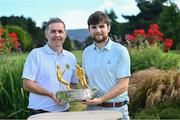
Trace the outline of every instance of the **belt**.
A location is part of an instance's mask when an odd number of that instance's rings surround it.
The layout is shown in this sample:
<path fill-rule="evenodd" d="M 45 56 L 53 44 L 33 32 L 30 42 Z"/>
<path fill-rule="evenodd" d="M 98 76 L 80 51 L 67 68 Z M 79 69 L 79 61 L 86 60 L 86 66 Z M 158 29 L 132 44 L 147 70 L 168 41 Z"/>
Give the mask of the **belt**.
<path fill-rule="evenodd" d="M 45 112 L 49 112 L 50 111 L 46 111 L 41 109 L 36 110 L 32 109 L 29 110 L 32 111 L 40 113 L 43 112 L 41 113 Z"/>
<path fill-rule="evenodd" d="M 30 110 L 29 116 L 37 114 L 44 113 L 49 112 L 41 109 L 37 110 L 31 109 Z"/>
<path fill-rule="evenodd" d="M 121 107 L 129 102 L 126 101 L 124 102 L 115 102 L 117 103 L 113 102 L 113 103 L 108 102 L 104 102 L 100 104 L 95 105 L 97 106 L 106 107 Z"/>

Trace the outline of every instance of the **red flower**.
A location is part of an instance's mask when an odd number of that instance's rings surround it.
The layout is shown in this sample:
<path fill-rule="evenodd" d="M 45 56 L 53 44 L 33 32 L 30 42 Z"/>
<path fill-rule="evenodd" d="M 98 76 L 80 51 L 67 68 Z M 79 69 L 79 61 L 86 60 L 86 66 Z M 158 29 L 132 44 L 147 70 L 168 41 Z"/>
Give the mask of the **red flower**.
<path fill-rule="evenodd" d="M 150 27 L 150 29 L 159 30 L 159 26 L 156 24 L 151 24 Z"/>
<path fill-rule="evenodd" d="M 125 38 L 129 41 L 130 47 L 132 42 L 132 46 L 135 42 L 135 44 L 138 49 L 141 44 L 147 43 L 147 46 L 149 42 L 150 45 L 153 45 L 159 41 L 162 41 L 159 43 L 163 43 L 166 50 L 167 52 L 173 45 L 173 40 L 171 39 L 164 39 L 164 34 L 159 30 L 159 26 L 156 24 L 151 24 L 147 32 L 147 35 L 143 29 L 138 29 L 134 30 L 132 35 L 129 35 Z"/>
<path fill-rule="evenodd" d="M 156 24 L 151 24 L 149 30 L 148 28 L 147 37 L 148 38 L 151 45 L 155 43 L 157 41 L 163 41 L 164 34 L 163 33 L 159 31 L 159 26 Z"/>
<path fill-rule="evenodd" d="M 19 45 L 17 36 L 15 32 L 11 33 L 7 35 L 12 38 L 13 41 L 12 41 L 14 45 L 15 48 L 18 48 Z"/>
<path fill-rule="evenodd" d="M 130 42 L 131 41 L 135 40 L 135 37 L 133 35 L 129 35 L 128 33 L 127 38 Z"/>
<path fill-rule="evenodd" d="M 164 39 L 164 46 L 169 47 L 167 48 L 171 48 L 173 45 L 173 40 L 168 38 L 166 39 Z"/>
<path fill-rule="evenodd" d="M 134 37 L 146 37 L 145 31 L 142 29 L 137 29 L 136 31 L 135 29 L 133 33 Z"/>
<path fill-rule="evenodd" d="M 7 33 L 7 31 L 5 29 L 1 28 L 0 29 L 0 54 L 5 53 L 7 53 L 11 51 L 13 47 L 14 48 L 18 49 L 19 45 L 17 35 L 15 32 L 11 33 Z"/>
<path fill-rule="evenodd" d="M 4 48 L 3 47 L 2 43 L 0 43 L 0 49 Z"/>

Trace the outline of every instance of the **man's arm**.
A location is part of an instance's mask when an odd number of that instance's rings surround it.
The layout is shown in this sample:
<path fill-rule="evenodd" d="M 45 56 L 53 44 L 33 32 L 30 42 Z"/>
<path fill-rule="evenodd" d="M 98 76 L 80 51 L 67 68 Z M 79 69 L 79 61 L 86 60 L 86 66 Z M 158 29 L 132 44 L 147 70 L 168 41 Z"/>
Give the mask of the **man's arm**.
<path fill-rule="evenodd" d="M 120 78 L 122 79 L 118 80 L 118 84 L 111 89 L 106 95 L 102 97 L 102 102 L 104 102 L 118 96 L 119 95 L 128 90 L 129 81 L 129 77 L 125 77 L 127 78 Z"/>
<path fill-rule="evenodd" d="M 24 79 L 23 82 L 23 88 L 27 91 L 32 92 L 36 94 L 47 96 L 52 98 L 55 102 L 60 103 L 59 101 L 54 94 L 55 93 L 52 93 L 47 90 L 43 88 L 37 84 L 36 83 L 35 81 L 27 79 Z"/>
<path fill-rule="evenodd" d="M 100 98 L 96 98 L 92 100 L 88 100 L 85 102 L 82 103 L 89 105 L 93 105 L 100 104 L 106 101 L 118 96 L 119 95 L 128 90 L 129 78 L 130 77 L 127 77 L 119 79 L 117 85 L 112 88 L 108 93 L 107 91 L 107 94 Z"/>

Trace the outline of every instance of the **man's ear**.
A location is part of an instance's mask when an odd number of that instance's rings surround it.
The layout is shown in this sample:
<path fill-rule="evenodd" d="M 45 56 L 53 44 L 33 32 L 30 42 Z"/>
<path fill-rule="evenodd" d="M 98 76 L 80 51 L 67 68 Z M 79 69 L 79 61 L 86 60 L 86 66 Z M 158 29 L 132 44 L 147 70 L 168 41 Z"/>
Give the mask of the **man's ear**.
<path fill-rule="evenodd" d="M 66 30 L 65 33 L 65 39 L 66 39 L 68 34 Z"/>
<path fill-rule="evenodd" d="M 90 32 L 90 27 L 88 27 L 88 32 Z"/>
<path fill-rule="evenodd" d="M 108 31 L 109 33 L 111 29 L 111 25 L 109 25 L 108 27 Z"/>
<path fill-rule="evenodd" d="M 47 37 L 47 30 L 45 30 L 44 32 L 46 39 Z"/>

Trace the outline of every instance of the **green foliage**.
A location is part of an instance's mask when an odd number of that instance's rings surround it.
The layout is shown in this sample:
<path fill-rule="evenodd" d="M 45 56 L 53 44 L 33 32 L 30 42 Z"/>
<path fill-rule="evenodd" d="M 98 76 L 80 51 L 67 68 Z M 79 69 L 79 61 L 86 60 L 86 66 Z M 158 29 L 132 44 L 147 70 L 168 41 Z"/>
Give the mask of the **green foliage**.
<path fill-rule="evenodd" d="M 179 40 L 180 36 L 179 32 L 180 30 L 180 11 L 178 9 L 177 5 L 176 5 L 172 3 L 171 6 L 165 7 L 163 11 L 160 14 L 160 20 L 159 18 L 158 23 L 161 29 L 165 35 L 166 38 L 172 38 L 174 41 L 173 40 L 174 44 L 173 49 L 180 49 L 180 44 Z M 167 17 L 167 16 L 171 16 L 172 17 Z"/>
<path fill-rule="evenodd" d="M 23 90 L 22 87 L 22 80 L 21 78 L 23 66 L 27 55 L 25 54 L 10 54 L 8 57 L 4 56 L 0 56 L 0 106 L 0 119 L 2 118 L 6 118 L 10 119 L 14 118 L 19 119 L 26 119 L 29 111 L 27 109 L 28 97 L 28 93 Z M 139 119 L 140 118 L 179 118 L 178 113 L 180 103 L 171 102 L 175 105 L 169 104 L 165 104 L 168 105 L 163 107 L 159 106 L 157 108 L 161 109 L 159 110 L 153 110 L 152 108 L 152 112 L 151 116 L 153 117 L 149 117 L 149 115 L 145 115 L 148 113 L 146 111 L 142 113 L 141 108 L 137 108 L 132 110 L 135 110 L 133 113 L 137 116 L 140 115 Z M 71 111 L 78 111 L 85 110 L 86 106 L 81 104 L 81 103 L 74 102 L 69 104 L 71 104 L 70 112 Z M 75 55 L 77 59 L 77 63 L 81 65 L 82 61 L 82 51 L 72 51 Z M 178 55 L 178 52 L 177 54 L 173 52 L 174 53 L 169 53 L 173 59 L 173 55 Z M 136 113 L 141 110 L 141 114 Z M 140 59 L 138 65 L 141 61 L 142 62 L 141 58 L 138 59 Z M 156 52 L 154 56 L 158 55 L 158 52 L 156 55 Z M 130 107 L 130 111 L 131 113 L 132 109 Z M 174 106 L 178 106 L 175 109 Z M 174 107 L 172 111 L 171 107 Z M 139 57 L 137 55 L 136 58 L 138 58 Z M 171 114 L 168 114 L 169 111 Z M 167 109 L 169 108 L 171 109 L 169 110 Z M 160 64 L 161 62 L 157 63 Z M 138 52 L 137 49 L 136 52 Z M 143 116 L 145 117 L 141 117 L 141 116 Z M 150 108 L 149 111 L 151 110 Z"/>
<path fill-rule="evenodd" d="M 125 28 L 123 24 L 117 22 L 116 19 L 118 18 L 113 9 L 112 8 L 109 12 L 105 10 L 105 12 L 109 18 L 111 22 L 111 29 L 109 34 L 111 35 L 109 36 L 115 36 L 113 35 L 122 36 L 125 34 Z"/>
<path fill-rule="evenodd" d="M 146 109 L 139 112 L 135 114 L 134 120 L 135 119 L 180 119 L 180 113 L 179 115 L 180 111 L 180 101 L 176 101 L 172 102 L 165 102 L 161 103 L 158 105 L 157 105 L 150 109 Z"/>
<path fill-rule="evenodd" d="M 77 62 L 80 66 L 82 63 L 82 52 L 84 51 L 72 51 L 72 53 L 76 56 Z"/>
<path fill-rule="evenodd" d="M 85 48 L 93 43 L 93 40 L 90 36 L 85 40 L 85 44 L 87 45 L 84 46 Z"/>
<path fill-rule="evenodd" d="M 105 12 L 108 16 L 111 22 L 116 21 L 117 17 L 118 18 L 113 9 L 111 9 L 109 13 L 106 9 Z"/>
<path fill-rule="evenodd" d="M 44 32 L 41 28 L 37 27 L 36 28 L 36 23 L 31 20 L 33 19 L 29 18 L 25 20 L 28 21 L 27 28 L 28 33 L 30 33 L 32 37 L 33 43 L 33 44 L 32 48 L 36 47 L 40 47 L 44 45 L 45 43 L 45 37 Z"/>
<path fill-rule="evenodd" d="M 3 28 L 0 28 L 0 54 L 8 54 L 13 51 L 17 51 L 19 47 L 19 43 L 18 41 L 17 34 L 14 32 L 7 32 L 9 31 Z"/>
<path fill-rule="evenodd" d="M 140 11 L 136 16 L 132 15 L 132 16 L 123 15 L 124 18 L 128 20 L 127 24 L 122 27 L 125 28 L 125 32 L 129 34 L 130 32 L 131 34 L 134 29 L 143 29 L 147 30 L 149 25 L 153 23 L 158 23 L 160 27 L 160 30 L 164 32 L 166 38 L 173 38 L 174 42 L 173 47 L 173 49 L 178 49 L 180 48 L 180 44 L 179 40 L 180 36 L 179 32 L 180 30 L 180 13 L 179 9 L 176 4 L 171 1 L 168 1 L 170 3 L 168 7 L 166 4 L 163 3 L 167 2 L 167 0 L 136 0 L 138 8 L 140 9 Z M 167 17 L 168 16 L 170 17 Z"/>
<path fill-rule="evenodd" d="M 130 56 L 131 60 L 131 71 L 134 72 L 134 71 L 147 69 L 153 67 L 166 70 L 175 68 L 175 69 L 179 67 L 178 65 L 180 61 L 180 56 L 177 54 L 170 53 L 165 53 L 158 47 L 152 46 L 147 46 L 146 48 L 142 47 L 139 49 L 133 48 L 129 49 Z"/>
<path fill-rule="evenodd" d="M 25 18 L 24 16 L 18 17 L 20 16 L 12 16 L 8 17 L 0 17 L 0 19 L 2 26 L 7 26 L 7 25 L 11 26 L 13 25 L 18 26 L 22 28 L 27 32 L 29 33 L 32 38 L 32 42 L 33 41 L 30 49 L 35 48 L 33 47 L 38 47 L 42 46 L 45 42 L 45 39 L 44 32 L 41 28 L 37 27 L 36 28 L 36 23 L 30 18 Z M 28 37 L 30 36 L 25 36 Z"/>
<path fill-rule="evenodd" d="M 24 62 L 25 55 L 14 54 L 14 56 L 12 53 L 10 58 L 9 58 L 6 56 L 0 56 L 1 59 L 0 64 L 1 64 L 0 69 L 0 107 L 0 118 L 19 118 L 23 118 L 27 117 L 27 110 L 26 110 L 28 98 L 27 95 L 27 93 L 23 91 L 22 82 L 21 76 Z"/>
<path fill-rule="evenodd" d="M 137 1 L 137 6 L 140 10 L 140 11 L 136 16 L 132 15 L 133 16 L 128 16 L 124 15 L 123 17 L 128 20 L 129 20 L 128 25 L 129 26 L 128 31 L 131 31 L 135 29 L 143 29 L 147 30 L 148 26 L 153 23 L 156 23 L 159 17 L 159 15 L 162 11 L 163 5 L 164 7 L 163 3 L 166 1 L 152 0 L 137 0 L 136 3 Z"/>
<path fill-rule="evenodd" d="M 73 50 L 78 50 L 82 49 L 81 46 L 81 42 L 77 40 L 73 40 L 74 48 Z"/>
<path fill-rule="evenodd" d="M 132 118 L 137 119 L 159 119 L 159 116 L 157 108 L 153 108 L 155 109 L 143 110 L 135 114 L 136 115 Z"/>
<path fill-rule="evenodd" d="M 63 48 L 66 50 L 71 51 L 72 50 L 71 41 L 68 37 L 67 37 L 63 45 Z"/>
<path fill-rule="evenodd" d="M 32 39 L 30 35 L 24 30 L 20 27 L 18 26 L 6 26 L 5 28 L 10 32 L 15 32 L 17 34 L 18 40 L 20 44 L 20 46 L 18 47 L 23 48 L 21 49 L 26 51 L 31 49 L 30 48 L 32 47 Z"/>

